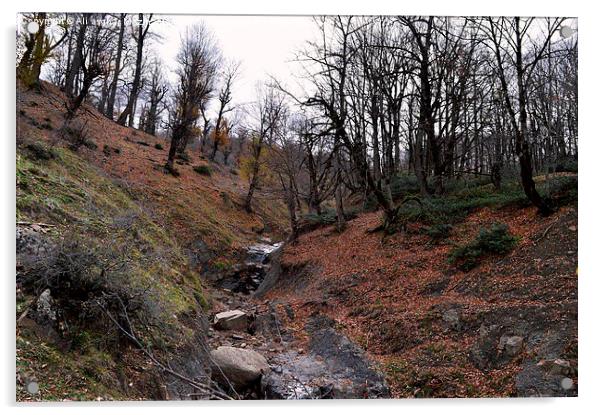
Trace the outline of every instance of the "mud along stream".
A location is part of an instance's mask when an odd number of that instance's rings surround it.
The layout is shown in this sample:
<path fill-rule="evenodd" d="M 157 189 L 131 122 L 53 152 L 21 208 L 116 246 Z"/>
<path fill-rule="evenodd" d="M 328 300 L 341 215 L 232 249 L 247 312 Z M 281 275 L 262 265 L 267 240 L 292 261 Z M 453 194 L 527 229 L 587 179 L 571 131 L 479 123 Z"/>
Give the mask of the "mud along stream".
<path fill-rule="evenodd" d="M 213 295 L 215 300 L 209 336 L 212 377 L 234 396 L 246 399 L 312 399 L 347 398 L 389 398 L 389 389 L 382 375 L 369 360 L 362 349 L 336 330 L 334 321 L 324 315 L 312 315 L 305 321 L 300 321 L 289 304 L 278 300 L 266 301 L 262 298 L 280 278 L 279 258 L 284 247 L 284 243 L 272 243 L 267 237 L 247 248 L 246 259 L 214 282 L 215 291 Z M 303 337 L 309 341 L 300 341 L 298 332 L 292 330 L 292 324 L 302 327 Z"/>

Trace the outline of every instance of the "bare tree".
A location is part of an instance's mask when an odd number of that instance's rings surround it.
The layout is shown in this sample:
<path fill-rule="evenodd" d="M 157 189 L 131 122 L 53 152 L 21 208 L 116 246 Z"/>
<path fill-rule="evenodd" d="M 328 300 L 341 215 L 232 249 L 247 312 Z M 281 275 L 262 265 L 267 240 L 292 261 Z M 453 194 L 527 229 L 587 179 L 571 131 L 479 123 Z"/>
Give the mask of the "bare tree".
<path fill-rule="evenodd" d="M 169 86 L 161 69 L 161 64 L 159 60 L 154 60 L 152 66 L 150 77 L 150 82 L 148 94 L 148 109 L 145 114 L 145 122 L 139 127 L 149 134 L 155 135 L 157 126 L 160 118 L 165 108 L 162 104 L 166 95 L 169 90 Z"/>
<path fill-rule="evenodd" d="M 177 151 L 184 147 L 193 135 L 197 134 L 197 121 L 212 92 L 219 59 L 219 51 L 213 37 L 204 25 L 195 25 L 187 30 L 181 42 L 180 49 L 177 56 L 178 68 L 176 73 L 178 79 L 172 99 L 172 107 L 169 118 L 168 126 L 171 133 L 171 143 L 166 168 L 170 173 L 178 174 L 174 168 L 174 162 Z"/>
<path fill-rule="evenodd" d="M 244 207 L 247 212 L 252 212 L 252 200 L 259 183 L 262 154 L 266 146 L 270 146 L 273 142 L 275 134 L 282 126 L 282 118 L 286 108 L 284 102 L 284 96 L 273 88 L 258 88 L 258 100 L 254 105 L 254 125 L 250 127 L 252 137 L 250 145 L 251 149 L 251 163 L 249 175 L 249 188 L 245 201 Z"/>
<path fill-rule="evenodd" d="M 214 127 L 213 138 L 213 147 L 210 158 L 213 162 L 215 158 L 220 143 L 227 140 L 227 135 L 226 135 L 228 128 L 224 123 L 225 116 L 236 108 L 232 104 L 232 90 L 233 84 L 239 72 L 240 64 L 232 61 L 226 68 L 222 76 L 222 85 L 217 96 L 218 103 L 217 119 Z"/>
<path fill-rule="evenodd" d="M 135 107 L 135 103 L 138 98 L 138 94 L 140 89 L 140 85 L 143 62 L 143 53 L 145 41 L 151 26 L 156 20 L 153 20 L 153 14 L 149 14 L 145 20 L 145 15 L 139 12 L 136 24 L 138 28 L 136 33 L 134 29 L 134 37 L 137 49 L 136 56 L 134 76 L 132 83 L 132 86 L 126 106 L 124 110 L 120 115 L 117 121 L 120 125 L 125 125 L 126 120 L 130 117 L 130 124 L 132 123 L 133 115 Z"/>
<path fill-rule="evenodd" d="M 122 55 L 125 44 L 124 40 L 125 34 L 125 28 L 126 14 L 122 12 L 119 16 L 119 29 L 116 47 L 116 55 L 113 70 L 113 76 L 109 88 L 109 92 L 105 112 L 106 116 L 113 120 L 116 94 L 119 78 L 123 68 L 122 63 Z"/>
<path fill-rule="evenodd" d="M 531 30 L 536 19 L 515 17 L 511 18 L 487 18 L 487 25 L 483 25 L 494 53 L 497 66 L 497 73 L 501 86 L 500 92 L 511 122 L 515 140 L 515 150 L 519 160 L 521 182 L 527 198 L 535 205 L 542 214 L 549 214 L 551 209 L 547 202 L 541 197 L 536 188 L 533 176 L 532 158 L 530 145 L 527 115 L 527 109 L 529 98 L 527 86 L 532 79 L 535 69 L 544 56 L 553 36 L 565 19 L 557 18 L 548 26 L 542 42 L 537 42 L 532 39 Z M 511 89 L 516 84 L 516 97 Z M 530 48 L 526 57 L 525 48 Z"/>

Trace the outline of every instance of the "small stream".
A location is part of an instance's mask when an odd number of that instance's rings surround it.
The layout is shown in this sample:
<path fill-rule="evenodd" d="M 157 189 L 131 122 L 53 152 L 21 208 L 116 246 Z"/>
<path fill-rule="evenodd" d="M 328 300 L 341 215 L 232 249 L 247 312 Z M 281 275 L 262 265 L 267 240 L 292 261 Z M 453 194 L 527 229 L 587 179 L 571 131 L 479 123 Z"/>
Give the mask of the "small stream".
<path fill-rule="evenodd" d="M 219 281 L 219 287 L 235 292 L 248 295 L 256 291 L 263 281 L 270 266 L 270 255 L 282 246 L 283 242 L 272 243 L 267 238 L 247 248 L 247 256 L 244 262 L 235 266 L 231 272 Z"/>
<path fill-rule="evenodd" d="M 246 333 L 238 333 L 241 342 L 250 343 L 249 337 L 252 333 L 254 339 L 261 339 L 261 344 L 255 344 L 254 349 L 268 359 L 271 370 L 262 375 L 259 396 L 265 399 L 280 399 L 385 398 L 390 396 L 388 386 L 382 374 L 375 369 L 363 350 L 335 328 L 335 321 L 324 315 L 312 316 L 306 323 L 304 329 L 309 339 L 308 348 L 300 349 L 287 328 L 287 323 L 291 323 L 295 318 L 293 310 L 280 316 L 273 305 L 279 302 L 269 301 L 269 310 L 253 314 L 253 330 Z M 267 237 L 247 248 L 245 260 L 234 267 L 216 283 L 219 287 L 232 292 L 231 296 L 237 299 L 238 303 L 229 303 L 234 308 L 248 310 L 247 295 L 260 296 L 271 288 L 281 272 L 277 251 L 283 246 L 283 242 L 273 243 Z M 223 335 L 222 340 L 231 343 L 232 337 Z"/>

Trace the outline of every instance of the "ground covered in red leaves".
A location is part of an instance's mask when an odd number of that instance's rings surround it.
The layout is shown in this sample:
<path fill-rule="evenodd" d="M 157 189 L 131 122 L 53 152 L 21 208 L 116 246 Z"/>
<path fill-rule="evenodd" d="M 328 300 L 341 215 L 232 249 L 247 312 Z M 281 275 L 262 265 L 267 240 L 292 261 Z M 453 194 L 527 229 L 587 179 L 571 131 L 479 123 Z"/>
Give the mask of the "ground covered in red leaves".
<path fill-rule="evenodd" d="M 540 379 L 525 378 L 525 369 L 530 363 L 555 358 L 566 359 L 573 366 L 569 375 L 576 385 L 577 297 L 577 212 L 575 207 L 564 207 L 550 217 L 540 218 L 534 208 L 481 209 L 454 227 L 448 240 L 436 244 L 426 235 L 411 232 L 399 233 L 387 238 L 369 231 L 379 225 L 382 216 L 377 212 L 361 215 L 349 223 L 348 229 L 339 235 L 332 227 L 319 229 L 301 236 L 296 244 L 287 246 L 282 261 L 285 272 L 277 288 L 269 294 L 269 298 L 288 301 L 300 317 L 321 312 L 335 319 L 341 330 L 363 347 L 387 374 L 394 396 L 403 397 L 531 396 L 535 394 L 554 394 L 537 383 L 556 382 L 544 373 Z M 470 272 L 459 271 L 447 259 L 452 247 L 473 239 L 481 228 L 495 222 L 506 223 L 512 234 L 520 237 L 518 244 L 508 256 L 489 256 Z M 493 347 L 487 345 L 487 333 L 494 329 L 501 335 L 520 335 L 526 343 L 517 356 L 504 357 L 496 337 Z"/>
<path fill-rule="evenodd" d="M 177 160 L 178 178 L 166 173 L 163 168 L 167 159 L 169 141 L 164 138 L 153 136 L 136 129 L 121 126 L 98 113 L 94 107 L 84 104 L 75 121 L 78 126 L 85 126 L 89 138 L 94 147 L 83 146 L 78 150 L 78 154 L 97 166 L 112 178 L 121 182 L 152 210 L 159 225 L 172 230 L 182 245 L 194 245 L 201 241 L 216 253 L 222 253 L 225 260 L 257 239 L 257 230 L 265 230 L 276 235 L 284 234 L 287 222 L 286 210 L 279 198 L 258 192 L 253 206 L 256 212 L 250 214 L 241 208 L 249 184 L 238 175 L 234 168 L 210 162 L 193 150 L 188 151 L 189 160 Z M 64 145 L 58 136 L 60 128 L 64 121 L 65 95 L 54 85 L 44 82 L 40 92 L 18 87 L 17 104 L 17 135 L 19 140 L 38 140 Z M 213 173 L 209 176 L 198 174 L 193 167 L 206 164 Z"/>

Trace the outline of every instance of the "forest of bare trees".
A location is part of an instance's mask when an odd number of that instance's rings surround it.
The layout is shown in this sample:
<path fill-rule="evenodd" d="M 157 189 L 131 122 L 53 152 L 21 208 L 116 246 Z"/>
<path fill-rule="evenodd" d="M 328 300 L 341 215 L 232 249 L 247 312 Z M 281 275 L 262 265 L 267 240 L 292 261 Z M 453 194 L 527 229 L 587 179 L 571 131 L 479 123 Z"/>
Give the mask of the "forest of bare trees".
<path fill-rule="evenodd" d="M 577 37 L 564 18 L 488 17 L 477 18 L 402 16 L 355 17 L 335 16 L 315 18 L 317 36 L 296 52 L 299 88 L 292 81 L 272 78 L 259 87 L 255 103 L 239 104 L 236 98 L 240 64 L 225 58 L 209 29 L 201 24 L 186 29 L 177 56 L 175 73 L 170 74 L 151 46 L 162 42 L 154 30 L 163 18 L 150 14 L 87 14 L 67 15 L 39 13 L 28 17 L 41 23 L 36 34 L 23 33 L 19 39 L 18 76 L 28 87 L 41 88 L 41 77 L 60 87 L 70 99 L 66 109 L 66 123 L 75 118 L 83 101 L 115 121 L 171 141 L 165 171 L 177 175 L 174 159 L 187 152 L 197 152 L 213 162 L 240 168 L 250 184 L 244 206 L 250 212 L 257 189 L 270 189 L 287 203 L 294 235 L 301 212 L 322 213 L 325 203 L 335 205 L 338 229 L 345 228 L 345 203 L 352 196 L 373 197 L 384 213 L 386 227 L 396 223 L 402 199 L 390 190 L 396 178 L 406 175 L 415 178 L 422 199 L 445 195 L 447 183 L 465 177 L 487 177 L 498 190 L 505 179 L 519 180 L 527 198 L 545 216 L 553 209 L 535 187 L 534 176 L 562 170 L 577 161 Z M 63 22 L 51 30 L 44 23 L 48 17 Z"/>

